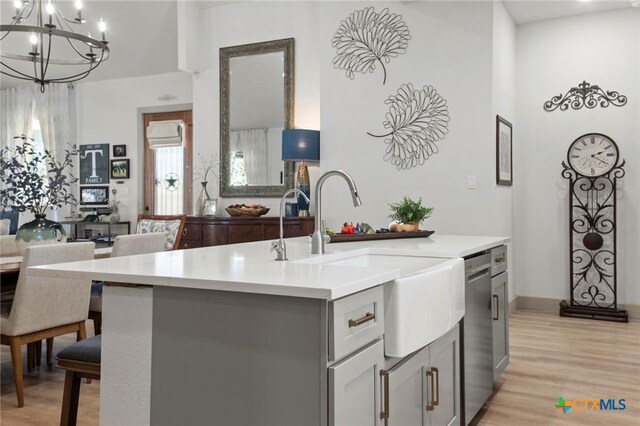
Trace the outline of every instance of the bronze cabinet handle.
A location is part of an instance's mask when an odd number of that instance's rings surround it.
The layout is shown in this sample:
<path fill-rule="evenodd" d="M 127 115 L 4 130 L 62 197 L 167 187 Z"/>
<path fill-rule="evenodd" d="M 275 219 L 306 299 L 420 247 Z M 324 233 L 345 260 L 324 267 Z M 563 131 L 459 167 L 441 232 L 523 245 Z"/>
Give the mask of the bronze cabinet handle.
<path fill-rule="evenodd" d="M 383 393 L 384 405 L 383 409 L 380 414 L 381 419 L 385 420 L 389 418 L 389 375 L 388 371 L 384 370 L 380 370 L 380 374 L 383 379 Z"/>
<path fill-rule="evenodd" d="M 495 302 L 496 310 L 496 316 L 493 316 L 493 320 L 499 320 L 500 318 L 499 300 L 499 296 L 495 294 L 492 296 Z"/>
<path fill-rule="evenodd" d="M 183 230 L 182 234 L 185 238 L 188 234 L 188 228 L 185 227 Z"/>
<path fill-rule="evenodd" d="M 434 373 L 436 385 L 435 386 L 436 389 L 435 394 L 435 399 L 433 402 L 434 407 L 439 405 L 439 372 L 438 368 L 434 367 L 433 366 L 431 370 L 434 372 Z"/>
<path fill-rule="evenodd" d="M 363 317 L 353 320 L 355 319 L 349 319 L 348 324 L 350 328 L 358 326 L 375 319 L 375 314 L 374 314 L 367 312 Z"/>
<path fill-rule="evenodd" d="M 427 370 L 426 373 L 427 380 L 428 384 L 430 382 L 430 391 L 431 403 L 426 404 L 426 411 L 433 411 L 435 408 L 435 404 L 433 399 L 434 395 L 434 386 L 433 373 L 431 370 Z"/>

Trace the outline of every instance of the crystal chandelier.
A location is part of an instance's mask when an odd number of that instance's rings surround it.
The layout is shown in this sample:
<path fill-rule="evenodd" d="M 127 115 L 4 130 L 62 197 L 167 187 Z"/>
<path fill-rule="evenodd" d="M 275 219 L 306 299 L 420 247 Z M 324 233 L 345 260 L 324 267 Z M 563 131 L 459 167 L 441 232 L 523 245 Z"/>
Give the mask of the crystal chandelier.
<path fill-rule="evenodd" d="M 66 18 L 56 6 L 54 0 L 14 0 L 15 14 L 10 24 L 0 25 L 0 72 L 5 75 L 19 79 L 33 81 L 41 86 L 43 94 L 48 83 L 68 83 L 80 80 L 86 77 L 103 62 L 109 58 L 110 49 L 105 38 L 106 25 L 101 17 L 98 26 L 101 39 L 93 38 L 90 33 L 86 36 L 73 31 L 72 25 L 80 25 L 86 22 L 82 16 L 83 3 L 79 0 L 75 0 L 76 16 L 71 19 Z M 55 65 L 50 70 L 49 65 Z"/>

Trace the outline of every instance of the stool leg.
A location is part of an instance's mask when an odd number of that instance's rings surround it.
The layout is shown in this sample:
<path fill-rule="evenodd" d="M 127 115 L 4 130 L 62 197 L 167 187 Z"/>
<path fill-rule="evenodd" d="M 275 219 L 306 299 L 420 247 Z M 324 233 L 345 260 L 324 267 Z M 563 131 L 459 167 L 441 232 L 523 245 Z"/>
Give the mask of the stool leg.
<path fill-rule="evenodd" d="M 75 426 L 77 421 L 78 404 L 81 379 L 79 375 L 71 371 L 66 371 L 65 378 L 64 389 L 60 422 L 60 426 Z"/>
<path fill-rule="evenodd" d="M 27 346 L 27 372 L 31 372 L 34 369 L 35 365 L 35 348 L 34 343 L 28 343 Z"/>
<path fill-rule="evenodd" d="M 38 340 L 40 341 L 35 342 L 35 363 L 36 367 L 40 367 L 41 365 L 42 351 L 42 340 Z"/>
<path fill-rule="evenodd" d="M 53 346 L 54 338 L 52 337 L 46 339 L 47 346 L 46 359 L 47 364 L 50 368 L 52 366 L 52 362 Z"/>

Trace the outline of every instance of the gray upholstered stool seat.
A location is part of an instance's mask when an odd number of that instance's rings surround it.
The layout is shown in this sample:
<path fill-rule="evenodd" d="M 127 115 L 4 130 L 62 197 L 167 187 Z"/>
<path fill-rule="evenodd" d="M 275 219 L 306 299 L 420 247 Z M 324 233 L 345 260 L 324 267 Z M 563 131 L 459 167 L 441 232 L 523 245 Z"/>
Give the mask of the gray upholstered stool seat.
<path fill-rule="evenodd" d="M 101 360 L 101 334 L 87 339 L 82 340 L 71 345 L 58 352 L 57 357 L 58 361 L 64 360 L 86 362 L 91 363 L 100 364 Z"/>
<path fill-rule="evenodd" d="M 58 352 L 57 357 L 57 367 L 66 370 L 60 424 L 65 426 L 76 425 L 81 378 L 93 379 L 100 380 L 101 344 L 101 335 L 90 338 L 79 341 Z"/>

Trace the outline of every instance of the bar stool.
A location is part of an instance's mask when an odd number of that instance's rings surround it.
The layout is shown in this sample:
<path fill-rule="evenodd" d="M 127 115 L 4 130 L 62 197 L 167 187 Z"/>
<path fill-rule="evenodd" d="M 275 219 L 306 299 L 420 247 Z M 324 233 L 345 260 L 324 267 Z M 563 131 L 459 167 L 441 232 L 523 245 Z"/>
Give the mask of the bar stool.
<path fill-rule="evenodd" d="M 66 370 L 60 424 L 62 426 L 69 426 L 76 425 L 81 378 L 93 379 L 100 380 L 101 356 L 101 336 L 99 335 L 75 343 L 58 352 L 57 357 L 57 367 Z"/>

